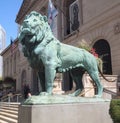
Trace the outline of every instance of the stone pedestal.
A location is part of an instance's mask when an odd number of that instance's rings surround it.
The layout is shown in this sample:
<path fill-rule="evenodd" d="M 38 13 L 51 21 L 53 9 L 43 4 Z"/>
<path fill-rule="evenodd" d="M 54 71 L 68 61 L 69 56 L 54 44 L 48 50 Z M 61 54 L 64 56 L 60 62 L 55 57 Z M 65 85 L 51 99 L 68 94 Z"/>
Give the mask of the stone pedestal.
<path fill-rule="evenodd" d="M 111 118 L 110 117 L 109 112 L 109 108 L 110 102 L 81 102 L 79 103 L 63 104 L 59 104 L 37 105 L 20 105 L 19 110 L 19 123 L 113 123 Z"/>

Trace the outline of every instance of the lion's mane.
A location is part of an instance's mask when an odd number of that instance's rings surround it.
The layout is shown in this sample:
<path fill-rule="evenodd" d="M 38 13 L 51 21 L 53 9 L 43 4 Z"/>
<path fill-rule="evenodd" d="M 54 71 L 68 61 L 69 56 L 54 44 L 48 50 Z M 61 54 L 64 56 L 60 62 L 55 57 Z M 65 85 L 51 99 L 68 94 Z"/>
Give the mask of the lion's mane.
<path fill-rule="evenodd" d="M 48 25 L 47 18 L 46 16 L 42 16 L 42 15 L 34 11 L 32 11 L 28 16 L 27 14 L 24 20 L 20 29 L 21 34 L 20 32 L 19 36 L 20 34 L 19 39 L 24 46 L 25 41 L 26 43 L 27 41 L 25 40 L 28 40 L 32 42 L 32 43 L 36 42 L 40 42 L 45 38 L 51 38 L 53 37 L 48 37 L 51 32 L 50 26 Z M 27 39 L 24 38 L 27 36 Z"/>
<path fill-rule="evenodd" d="M 34 55 L 33 51 L 37 53 L 39 56 L 40 50 L 43 50 L 45 46 L 51 42 L 51 41 L 56 43 L 59 49 L 59 46 L 60 48 L 59 42 L 53 35 L 46 16 L 43 16 L 39 13 L 35 11 L 32 11 L 28 16 L 27 14 L 21 26 L 20 31 L 18 38 L 21 44 L 22 44 L 22 48 L 25 58 L 26 56 L 29 62 L 32 67 L 39 66 L 40 62 L 37 58 L 37 55 L 35 58 L 35 53 Z M 37 61 L 39 62 L 38 63 L 36 63 Z M 39 52 L 38 50 L 39 48 Z"/>

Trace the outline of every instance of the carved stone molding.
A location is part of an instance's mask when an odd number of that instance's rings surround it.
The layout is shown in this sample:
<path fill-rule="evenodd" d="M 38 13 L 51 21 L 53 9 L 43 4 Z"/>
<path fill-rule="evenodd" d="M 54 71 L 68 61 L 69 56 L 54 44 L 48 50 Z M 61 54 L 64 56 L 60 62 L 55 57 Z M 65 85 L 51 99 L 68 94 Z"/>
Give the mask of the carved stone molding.
<path fill-rule="evenodd" d="M 116 34 L 120 33 L 120 21 L 118 24 L 117 22 L 114 26 L 114 34 Z"/>

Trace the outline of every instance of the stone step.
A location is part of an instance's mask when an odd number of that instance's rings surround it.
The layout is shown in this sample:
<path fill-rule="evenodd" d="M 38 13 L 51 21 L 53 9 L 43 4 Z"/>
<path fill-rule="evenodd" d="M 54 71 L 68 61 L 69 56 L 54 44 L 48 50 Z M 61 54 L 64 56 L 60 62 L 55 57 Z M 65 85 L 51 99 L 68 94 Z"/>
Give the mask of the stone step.
<path fill-rule="evenodd" d="M 6 121 L 5 121 L 0 119 L 0 123 L 10 123 Z"/>
<path fill-rule="evenodd" d="M 18 123 L 18 120 L 16 119 L 11 118 L 6 116 L 4 116 L 0 114 L 0 120 L 3 120 L 4 122 L 13 123 Z M 2 122 L 1 121 L 1 123 L 2 123 Z"/>
<path fill-rule="evenodd" d="M 18 108 L 11 107 L 9 106 L 10 107 L 2 106 L 1 110 L 2 109 L 6 109 L 4 110 L 8 109 L 6 110 L 18 111 Z"/>
<path fill-rule="evenodd" d="M 18 115 L 18 111 L 15 111 L 7 109 L 0 109 L 0 112 L 5 112 L 13 114 Z"/>
<path fill-rule="evenodd" d="M 5 106 L 3 107 L 9 107 L 18 108 L 20 106 L 18 105 L 12 105 L 6 104 L 2 104 L 0 107 L 3 106 L 1 107 Z"/>
<path fill-rule="evenodd" d="M 0 115 L 4 116 L 15 119 L 18 119 L 18 115 L 12 114 L 7 112 L 1 111 L 0 110 Z"/>
<path fill-rule="evenodd" d="M 13 103 L 4 102 L 0 102 L 0 123 L 17 123 L 18 121 L 18 108 L 20 103 L 15 103 L 11 102 Z"/>
<path fill-rule="evenodd" d="M 19 108 L 17 107 L 21 104 L 19 103 L 12 103 L 4 102 L 0 102 L 0 106 L 13 107 Z"/>

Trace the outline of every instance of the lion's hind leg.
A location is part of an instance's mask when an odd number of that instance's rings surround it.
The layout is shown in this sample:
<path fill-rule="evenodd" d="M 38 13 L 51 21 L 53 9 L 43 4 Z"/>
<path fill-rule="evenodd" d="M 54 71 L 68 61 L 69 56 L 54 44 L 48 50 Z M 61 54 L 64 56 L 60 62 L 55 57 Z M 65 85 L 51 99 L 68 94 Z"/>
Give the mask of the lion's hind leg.
<path fill-rule="evenodd" d="M 95 97 L 102 97 L 103 89 L 103 87 L 100 81 L 100 80 L 99 76 L 98 71 L 92 71 L 94 72 L 89 72 L 89 74 L 92 79 L 95 83 L 97 87 L 97 95 L 96 93 Z"/>
<path fill-rule="evenodd" d="M 69 95 L 73 96 L 77 96 L 81 94 L 83 92 L 84 88 L 82 80 L 83 75 L 85 71 L 84 71 L 81 69 L 77 69 L 79 68 L 76 69 L 71 71 L 71 74 L 72 78 L 74 81 L 76 85 L 76 89 L 75 92 L 74 92 L 71 94 Z"/>

